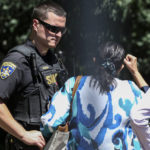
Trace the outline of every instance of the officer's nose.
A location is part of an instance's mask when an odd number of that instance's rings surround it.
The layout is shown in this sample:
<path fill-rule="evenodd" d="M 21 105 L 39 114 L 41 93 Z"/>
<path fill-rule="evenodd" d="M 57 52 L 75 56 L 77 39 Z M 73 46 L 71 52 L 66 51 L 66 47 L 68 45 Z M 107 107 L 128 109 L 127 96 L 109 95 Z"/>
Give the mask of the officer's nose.
<path fill-rule="evenodd" d="M 62 37 L 62 32 L 60 31 L 56 33 L 56 36 L 61 37 Z"/>

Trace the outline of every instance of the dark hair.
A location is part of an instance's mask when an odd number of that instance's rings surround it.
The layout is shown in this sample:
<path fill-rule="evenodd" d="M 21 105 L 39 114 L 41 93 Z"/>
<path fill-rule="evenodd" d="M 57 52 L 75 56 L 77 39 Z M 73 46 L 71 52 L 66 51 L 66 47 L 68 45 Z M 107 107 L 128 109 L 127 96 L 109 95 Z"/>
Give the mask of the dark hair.
<path fill-rule="evenodd" d="M 33 18 L 44 19 L 42 20 L 47 19 L 47 14 L 48 12 L 52 12 L 57 15 L 60 16 L 66 17 L 67 14 L 65 10 L 58 4 L 50 0 L 49 1 L 43 2 L 42 2 L 37 6 L 33 9 L 33 11 L 32 18 L 35 19 Z"/>
<path fill-rule="evenodd" d="M 93 86 L 99 87 L 101 93 L 109 92 L 111 89 L 111 87 L 114 87 L 114 89 L 117 85 L 114 79 L 117 75 L 118 72 L 121 67 L 122 63 L 123 65 L 123 60 L 125 56 L 125 52 L 122 46 L 116 43 L 112 42 L 108 42 L 106 43 L 101 45 L 98 49 L 98 54 L 96 57 L 96 71 L 94 75 L 92 77 L 91 81 L 94 79 L 94 83 Z M 92 82 L 90 82 L 90 86 L 91 84 Z"/>

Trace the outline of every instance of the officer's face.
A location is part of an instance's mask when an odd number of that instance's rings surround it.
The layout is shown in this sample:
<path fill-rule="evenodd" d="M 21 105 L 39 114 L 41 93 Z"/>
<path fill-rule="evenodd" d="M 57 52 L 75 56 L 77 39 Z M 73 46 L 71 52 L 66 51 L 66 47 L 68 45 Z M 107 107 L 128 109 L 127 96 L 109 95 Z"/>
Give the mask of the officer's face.
<path fill-rule="evenodd" d="M 42 45 L 41 46 L 49 49 L 50 48 L 55 48 L 59 42 L 62 36 L 65 32 L 66 18 L 66 17 L 57 16 L 57 15 L 51 12 L 50 13 L 49 11 L 48 16 L 46 20 L 36 19 L 33 20 L 36 22 L 36 30 L 37 42 Z"/>

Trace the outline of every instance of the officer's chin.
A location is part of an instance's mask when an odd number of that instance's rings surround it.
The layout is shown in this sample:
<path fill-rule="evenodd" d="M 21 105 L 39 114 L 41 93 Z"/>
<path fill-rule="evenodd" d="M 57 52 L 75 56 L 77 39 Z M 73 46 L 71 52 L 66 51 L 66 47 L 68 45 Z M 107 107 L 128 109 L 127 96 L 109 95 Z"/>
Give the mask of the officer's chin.
<path fill-rule="evenodd" d="M 56 47 L 58 43 L 59 42 L 53 42 L 49 44 L 49 47 L 52 48 L 56 48 Z"/>
<path fill-rule="evenodd" d="M 56 48 L 57 44 L 51 44 L 50 43 L 49 48 Z"/>

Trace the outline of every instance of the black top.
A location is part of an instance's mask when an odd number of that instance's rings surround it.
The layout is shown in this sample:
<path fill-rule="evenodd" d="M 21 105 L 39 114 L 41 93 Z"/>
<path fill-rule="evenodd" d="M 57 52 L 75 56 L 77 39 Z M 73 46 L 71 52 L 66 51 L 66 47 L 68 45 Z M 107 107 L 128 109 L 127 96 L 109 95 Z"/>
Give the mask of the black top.
<path fill-rule="evenodd" d="M 7 102 L 13 94 L 17 93 L 23 90 L 24 90 L 24 94 L 25 94 L 32 90 L 31 88 L 35 86 L 32 86 L 33 82 L 31 71 L 29 64 L 29 63 L 25 57 L 21 54 L 17 52 L 11 52 L 13 53 L 9 53 L 3 60 L 0 67 L 1 67 L 0 74 L 0 98 L 5 102 Z M 49 50 L 46 56 L 42 57 L 44 61 L 48 64 L 52 66 L 57 63 L 57 60 L 54 54 Z M 31 41 L 28 40 L 25 44 L 32 47 L 33 48 L 38 52 L 36 48 L 34 46 Z"/>

